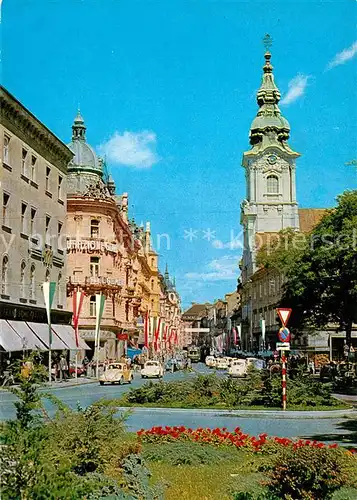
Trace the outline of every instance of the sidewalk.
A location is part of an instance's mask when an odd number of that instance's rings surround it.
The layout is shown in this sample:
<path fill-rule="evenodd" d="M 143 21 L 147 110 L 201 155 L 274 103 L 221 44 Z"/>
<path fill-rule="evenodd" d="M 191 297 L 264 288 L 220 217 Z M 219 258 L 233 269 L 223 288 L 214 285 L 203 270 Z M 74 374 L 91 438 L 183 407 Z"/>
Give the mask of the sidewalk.
<path fill-rule="evenodd" d="M 71 377 L 71 378 L 64 380 L 62 380 L 52 381 L 51 384 L 47 383 L 46 385 L 47 387 L 56 388 L 65 388 L 89 384 L 98 383 L 98 380 L 95 378 L 83 377 L 81 376 L 76 379 Z"/>

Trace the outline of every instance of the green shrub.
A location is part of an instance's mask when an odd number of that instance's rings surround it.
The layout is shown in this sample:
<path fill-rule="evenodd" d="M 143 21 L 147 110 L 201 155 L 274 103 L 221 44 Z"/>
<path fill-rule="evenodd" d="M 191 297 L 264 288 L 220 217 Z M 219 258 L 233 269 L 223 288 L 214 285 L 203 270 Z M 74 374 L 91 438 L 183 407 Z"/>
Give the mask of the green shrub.
<path fill-rule="evenodd" d="M 228 450 L 217 448 L 213 446 L 209 446 L 196 443 L 172 442 L 168 443 L 152 444 L 145 446 L 143 453 L 144 458 L 149 461 L 167 463 L 171 465 L 211 465 L 232 459 L 232 455 L 234 455 L 234 450 L 230 449 Z"/>
<path fill-rule="evenodd" d="M 298 448 L 294 450 L 285 450 L 278 457 L 268 475 L 269 479 L 267 483 L 268 491 L 279 498 L 290 500 L 300 499 L 303 500 L 327 500 L 332 498 L 333 493 L 343 486 L 351 485 L 351 474 L 356 467 L 357 463 L 356 458 L 348 454 L 342 449 L 333 449 L 314 447 L 310 446 Z"/>

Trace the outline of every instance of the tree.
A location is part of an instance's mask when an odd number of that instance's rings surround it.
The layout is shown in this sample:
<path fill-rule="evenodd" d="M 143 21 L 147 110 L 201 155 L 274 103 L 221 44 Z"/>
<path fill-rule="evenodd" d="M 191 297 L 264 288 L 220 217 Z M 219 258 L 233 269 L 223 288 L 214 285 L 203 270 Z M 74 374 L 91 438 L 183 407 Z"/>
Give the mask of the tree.
<path fill-rule="evenodd" d="M 347 191 L 338 197 L 338 206 L 334 209 L 330 210 L 308 237 L 308 243 L 303 251 L 296 258 L 287 273 L 287 280 L 280 306 L 290 306 L 293 310 L 291 325 L 297 327 L 325 327 L 330 323 L 338 324 L 339 329 L 346 331 L 346 342 L 350 346 L 353 321 L 357 321 L 357 191 Z"/>

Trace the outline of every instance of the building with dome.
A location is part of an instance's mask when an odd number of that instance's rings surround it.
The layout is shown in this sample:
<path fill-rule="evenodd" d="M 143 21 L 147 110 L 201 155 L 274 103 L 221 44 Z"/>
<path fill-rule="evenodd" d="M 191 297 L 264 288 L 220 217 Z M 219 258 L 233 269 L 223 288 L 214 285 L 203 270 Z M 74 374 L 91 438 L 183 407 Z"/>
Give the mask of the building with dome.
<path fill-rule="evenodd" d="M 150 246 L 150 225 L 144 230 L 128 219 L 128 193 L 117 195 L 114 181 L 107 173 L 103 159 L 98 156 L 86 140 L 86 125 L 79 111 L 72 126 L 72 140 L 67 146 L 73 153 L 73 158 L 68 166 L 67 191 L 67 286 L 68 304 L 71 308 L 73 291 L 82 290 L 85 294 L 79 325 L 80 335 L 92 349 L 92 355 L 102 361 L 106 359 L 119 359 L 130 345 L 136 346 L 146 313 L 159 314 L 158 308 L 149 311 L 152 301 L 151 294 L 158 297 L 157 286 L 158 279 L 157 256 Z M 99 292 L 105 296 L 105 305 L 101 323 L 100 345 L 99 352 L 95 352 L 96 296 Z"/>

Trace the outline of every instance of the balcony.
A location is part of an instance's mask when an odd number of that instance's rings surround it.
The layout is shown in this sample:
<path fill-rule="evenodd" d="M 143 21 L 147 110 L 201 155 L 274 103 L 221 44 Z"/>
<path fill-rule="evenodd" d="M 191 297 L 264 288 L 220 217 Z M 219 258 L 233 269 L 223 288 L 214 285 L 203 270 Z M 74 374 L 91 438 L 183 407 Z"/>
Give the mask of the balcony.
<path fill-rule="evenodd" d="M 120 291 L 124 285 L 123 280 L 116 278 L 109 277 L 103 276 L 93 276 L 79 277 L 69 276 L 67 283 L 70 288 L 74 288 L 77 286 L 95 291 L 105 290 L 116 291 Z"/>

